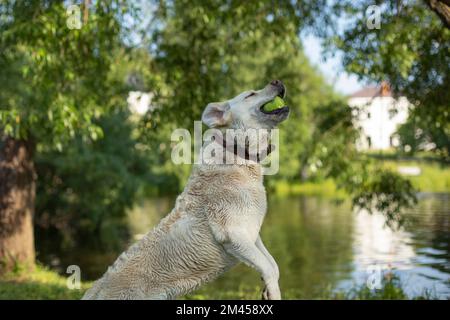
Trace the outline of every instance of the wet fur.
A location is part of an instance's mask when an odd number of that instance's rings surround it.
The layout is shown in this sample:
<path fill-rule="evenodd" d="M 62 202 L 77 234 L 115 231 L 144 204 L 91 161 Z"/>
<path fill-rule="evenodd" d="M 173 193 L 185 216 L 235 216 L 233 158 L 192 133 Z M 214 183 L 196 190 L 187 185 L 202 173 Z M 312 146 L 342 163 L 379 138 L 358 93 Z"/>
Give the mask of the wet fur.
<path fill-rule="evenodd" d="M 266 212 L 267 203 L 261 167 L 258 163 L 250 161 L 242 165 L 221 165 L 203 164 L 194 166 L 192 173 L 183 192 L 178 196 L 174 209 L 152 230 L 120 256 L 101 278 L 87 292 L 82 299 L 172 299 L 191 292 L 204 283 L 213 280 L 240 261 L 254 268 L 260 273 L 265 285 L 263 295 L 264 299 L 280 299 L 280 291 L 278 287 L 279 272 L 275 261 L 264 246 L 259 236 L 259 232 Z M 285 119 L 287 115 L 282 119 L 257 114 L 257 109 L 264 101 L 268 101 L 277 95 L 279 88 L 269 84 L 250 101 L 244 99 L 244 93 L 234 99 L 232 103 L 218 103 L 208 105 L 202 119 L 212 127 L 221 124 L 243 127 L 252 122 L 259 126 L 266 127 Z M 223 118 L 213 118 L 219 116 Z"/>

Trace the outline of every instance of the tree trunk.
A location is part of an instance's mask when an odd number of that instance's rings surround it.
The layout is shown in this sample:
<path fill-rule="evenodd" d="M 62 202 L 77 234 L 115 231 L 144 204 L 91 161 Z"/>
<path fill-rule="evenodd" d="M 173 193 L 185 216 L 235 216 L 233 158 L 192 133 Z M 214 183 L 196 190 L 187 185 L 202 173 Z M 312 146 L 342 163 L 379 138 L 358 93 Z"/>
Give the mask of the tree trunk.
<path fill-rule="evenodd" d="M 35 252 L 34 247 L 33 225 L 32 221 L 34 212 L 35 198 L 35 173 L 33 161 L 34 144 L 28 141 L 14 139 L 10 137 L 4 137 L 0 136 L 0 274 L 19 266 L 31 269 L 34 265 Z"/>
<path fill-rule="evenodd" d="M 450 1 L 448 0 L 425 0 L 425 1 L 430 8 L 432 10 L 436 13 L 447 28 L 450 28 Z"/>

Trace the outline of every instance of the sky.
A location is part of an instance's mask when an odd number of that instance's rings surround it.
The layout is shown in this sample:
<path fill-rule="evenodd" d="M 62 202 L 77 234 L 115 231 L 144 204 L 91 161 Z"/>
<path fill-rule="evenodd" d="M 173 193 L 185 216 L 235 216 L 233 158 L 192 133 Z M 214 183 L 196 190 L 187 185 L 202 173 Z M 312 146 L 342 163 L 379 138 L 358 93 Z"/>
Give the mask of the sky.
<path fill-rule="evenodd" d="M 353 93 L 362 88 L 363 84 L 358 81 L 356 75 L 349 74 L 344 71 L 342 65 L 339 54 L 324 61 L 322 54 L 321 55 L 322 48 L 320 40 L 316 37 L 310 35 L 306 36 L 301 36 L 306 56 L 310 59 L 311 63 L 317 67 L 322 73 L 327 81 L 334 86 L 335 90 L 345 95 Z"/>

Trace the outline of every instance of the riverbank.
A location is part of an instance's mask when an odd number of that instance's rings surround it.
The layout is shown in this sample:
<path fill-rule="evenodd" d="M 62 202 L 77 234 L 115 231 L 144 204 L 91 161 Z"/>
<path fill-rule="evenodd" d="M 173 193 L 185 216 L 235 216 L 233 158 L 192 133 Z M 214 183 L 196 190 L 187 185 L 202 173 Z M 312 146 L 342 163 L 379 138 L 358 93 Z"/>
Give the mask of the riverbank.
<path fill-rule="evenodd" d="M 390 169 L 395 172 L 404 171 L 417 171 L 417 175 L 402 175 L 406 178 L 410 180 L 415 189 L 420 192 L 433 193 L 450 193 L 450 166 L 434 161 L 414 160 L 402 160 L 381 159 L 376 160 L 382 167 Z M 294 195 L 319 196 L 330 197 L 342 199 L 346 197 L 345 191 L 337 188 L 333 180 L 323 180 L 325 181 L 298 183 L 278 182 L 274 184 L 274 193 L 279 196 Z"/>
<path fill-rule="evenodd" d="M 74 300 L 81 299 L 84 293 L 92 284 L 92 282 L 83 282 L 80 289 L 68 289 L 66 278 L 42 266 L 37 266 L 34 272 L 28 273 L 25 272 L 6 275 L 0 278 L 0 300 L 18 299 L 19 300 Z M 357 287 L 347 291 L 334 292 L 330 290 L 324 290 L 322 295 L 314 298 L 328 300 L 332 299 L 343 300 L 381 300 L 398 300 L 411 299 L 405 293 L 400 282 L 396 277 L 392 277 L 384 282 L 383 287 L 379 290 L 370 290 L 365 286 Z M 235 291 L 227 291 L 220 294 L 220 299 L 248 299 L 253 300 L 260 299 L 262 287 L 256 287 L 251 289 L 242 287 Z M 299 291 L 290 291 L 283 292 L 283 299 L 306 299 L 311 298 L 307 293 Z M 192 300 L 203 300 L 211 298 L 200 289 L 197 293 L 192 294 L 182 298 Z M 426 293 L 413 299 L 434 299 L 433 295 L 429 293 Z"/>

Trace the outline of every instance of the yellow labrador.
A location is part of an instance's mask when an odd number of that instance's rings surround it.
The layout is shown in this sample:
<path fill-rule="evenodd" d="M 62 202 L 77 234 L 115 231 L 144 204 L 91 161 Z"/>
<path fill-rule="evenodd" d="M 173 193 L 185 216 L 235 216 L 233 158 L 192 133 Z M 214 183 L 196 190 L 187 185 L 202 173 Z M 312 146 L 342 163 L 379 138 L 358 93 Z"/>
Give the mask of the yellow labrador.
<path fill-rule="evenodd" d="M 246 159 L 245 164 L 211 164 L 203 163 L 195 166 L 184 190 L 177 198 L 175 208 L 152 230 L 120 256 L 102 277 L 86 293 L 82 299 L 172 299 L 190 292 L 205 283 L 214 279 L 240 261 L 260 272 L 265 285 L 263 292 L 263 299 L 282 299 L 278 283 L 279 275 L 278 266 L 262 242 L 259 233 L 266 211 L 267 203 L 260 162 Z M 268 112 L 263 111 L 262 106 L 277 96 L 285 97 L 285 88 L 281 81 L 275 80 L 259 91 L 246 91 L 228 101 L 208 104 L 202 116 L 202 121 L 211 128 L 230 129 L 271 129 L 288 117 L 289 107 L 284 107 Z M 224 148 L 224 153 L 233 152 L 234 148 Z M 244 150 L 247 146 L 236 146 Z"/>

